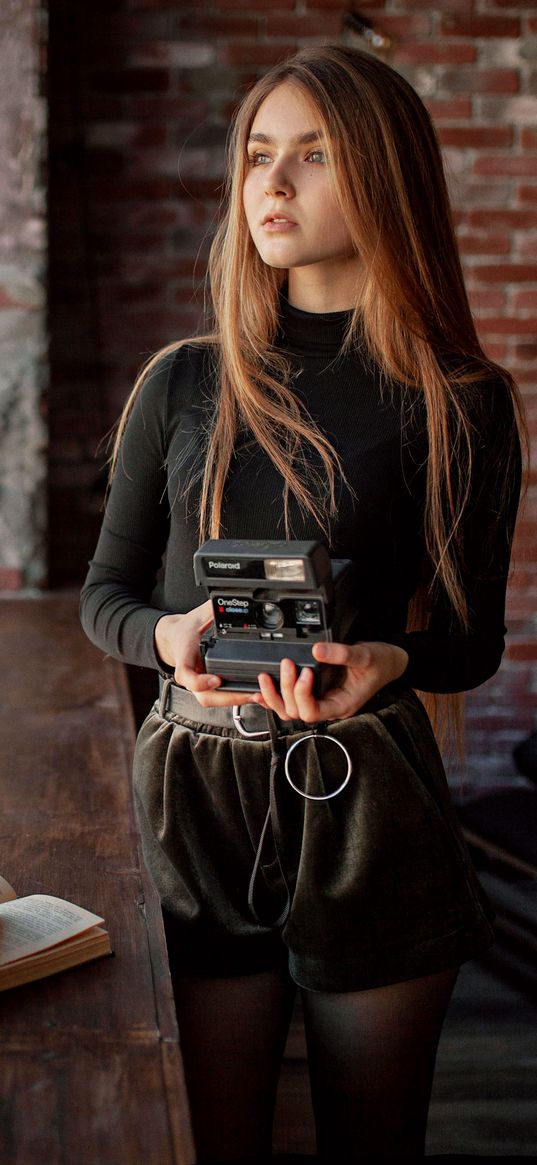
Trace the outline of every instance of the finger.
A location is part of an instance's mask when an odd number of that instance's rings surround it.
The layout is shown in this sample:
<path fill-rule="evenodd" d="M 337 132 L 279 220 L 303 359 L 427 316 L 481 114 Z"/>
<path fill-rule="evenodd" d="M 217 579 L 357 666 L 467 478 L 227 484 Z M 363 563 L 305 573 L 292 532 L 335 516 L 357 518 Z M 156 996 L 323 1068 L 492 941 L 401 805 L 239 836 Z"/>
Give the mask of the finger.
<path fill-rule="evenodd" d="M 259 673 L 258 680 L 261 695 L 267 708 L 277 714 L 281 719 L 285 719 L 289 718 L 287 714 L 284 702 L 276 687 L 272 677 L 265 673 Z"/>
<path fill-rule="evenodd" d="M 199 629 L 200 634 L 207 630 L 214 620 L 214 614 L 212 602 L 209 598 L 198 610 L 200 618 Z"/>
<path fill-rule="evenodd" d="M 221 684 L 221 680 L 219 676 L 204 671 L 200 672 L 184 664 L 181 667 L 177 668 L 174 674 L 174 678 L 179 685 L 194 693 L 218 688 Z"/>
<path fill-rule="evenodd" d="M 218 691 L 205 691 L 193 693 L 199 704 L 204 708 L 241 706 L 247 704 L 257 704 L 256 693 L 246 692 L 239 692 L 226 689 Z"/>
<path fill-rule="evenodd" d="M 313 645 L 312 653 L 319 662 L 327 663 L 337 666 L 342 666 L 365 669 L 371 665 L 372 659 L 372 653 L 370 647 L 364 643 L 350 645 L 335 643 L 321 642 Z"/>
<path fill-rule="evenodd" d="M 377 683 L 371 680 L 368 682 L 362 678 L 358 679 L 352 674 L 347 673 L 346 679 L 342 686 L 329 689 L 319 702 L 320 719 L 332 720 L 339 719 L 345 719 L 354 715 L 362 709 L 376 693 L 378 689 Z"/>
<path fill-rule="evenodd" d="M 307 723 L 314 723 L 324 718 L 320 712 L 320 706 L 318 701 L 313 694 L 314 684 L 314 674 L 311 668 L 306 667 L 301 670 L 294 689 L 294 694 L 297 711 L 297 718 Z"/>
<path fill-rule="evenodd" d="M 291 719 L 300 719 L 295 696 L 295 687 L 298 676 L 298 670 L 294 662 L 290 659 L 283 659 L 280 665 L 280 686 L 281 698 L 283 702 L 287 716 Z"/>

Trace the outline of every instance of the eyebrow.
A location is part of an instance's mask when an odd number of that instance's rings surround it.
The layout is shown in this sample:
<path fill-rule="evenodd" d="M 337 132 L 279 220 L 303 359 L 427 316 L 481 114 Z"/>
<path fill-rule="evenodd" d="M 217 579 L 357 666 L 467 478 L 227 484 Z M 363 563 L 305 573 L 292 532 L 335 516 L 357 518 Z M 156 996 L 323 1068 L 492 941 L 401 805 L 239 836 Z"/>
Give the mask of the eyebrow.
<path fill-rule="evenodd" d="M 321 140 L 321 131 L 313 130 L 291 139 L 292 144 L 302 145 Z M 248 141 L 265 144 L 274 144 L 274 139 L 268 135 L 261 133 L 250 133 Z"/>

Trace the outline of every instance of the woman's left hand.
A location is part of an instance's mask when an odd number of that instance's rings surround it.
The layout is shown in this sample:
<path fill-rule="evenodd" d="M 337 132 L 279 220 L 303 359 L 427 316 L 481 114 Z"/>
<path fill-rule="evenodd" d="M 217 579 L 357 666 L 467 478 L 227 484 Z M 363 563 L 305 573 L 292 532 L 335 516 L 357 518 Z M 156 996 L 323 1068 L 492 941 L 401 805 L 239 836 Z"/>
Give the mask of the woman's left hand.
<path fill-rule="evenodd" d="M 408 655 L 401 647 L 381 642 L 366 642 L 353 645 L 333 643 L 316 643 L 311 652 L 318 662 L 343 668 L 339 686 L 330 689 L 318 700 L 313 694 L 313 670 L 306 667 L 299 673 L 295 664 L 289 659 L 282 660 L 280 670 L 280 692 L 270 676 L 265 673 L 258 676 L 260 695 L 256 700 L 260 705 L 273 711 L 282 719 L 295 719 L 310 723 L 349 718 L 371 699 L 380 689 L 402 676 L 408 664 Z"/>

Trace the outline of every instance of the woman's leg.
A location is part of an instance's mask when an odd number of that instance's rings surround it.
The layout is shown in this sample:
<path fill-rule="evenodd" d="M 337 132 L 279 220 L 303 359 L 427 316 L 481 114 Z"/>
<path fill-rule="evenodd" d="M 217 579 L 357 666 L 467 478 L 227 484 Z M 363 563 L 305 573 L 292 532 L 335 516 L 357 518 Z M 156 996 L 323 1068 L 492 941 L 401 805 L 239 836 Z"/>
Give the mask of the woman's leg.
<path fill-rule="evenodd" d="M 273 1120 L 278 1079 L 293 1007 L 295 988 L 284 971 L 277 970 L 243 977 L 220 979 L 176 977 L 174 983 L 180 1038 L 197 1152 L 199 1162 L 242 1161 L 261 1162 L 270 1158 Z"/>
<path fill-rule="evenodd" d="M 319 1156 L 323 1159 L 348 1163 L 374 1159 L 414 1160 L 423 1156 L 427 1116 L 436 1054 L 441 1028 L 457 975 L 454 970 L 377 989 L 350 993 L 302 992 Z"/>

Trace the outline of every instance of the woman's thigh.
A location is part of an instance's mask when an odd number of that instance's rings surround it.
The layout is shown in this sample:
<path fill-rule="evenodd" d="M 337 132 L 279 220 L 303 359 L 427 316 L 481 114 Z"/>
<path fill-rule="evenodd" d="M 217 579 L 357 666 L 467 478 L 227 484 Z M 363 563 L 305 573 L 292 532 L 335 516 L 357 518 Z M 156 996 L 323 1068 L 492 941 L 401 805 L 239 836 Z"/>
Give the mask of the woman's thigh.
<path fill-rule="evenodd" d="M 457 969 L 367 991 L 339 993 L 302 991 L 311 1082 L 319 1151 L 322 1159 L 356 1161 L 371 1159 L 411 1160 L 423 1156 L 427 1116 L 437 1048 L 442 1025 L 457 975 Z"/>
<path fill-rule="evenodd" d="M 273 1120 L 277 1086 L 294 1000 L 295 988 L 285 971 L 276 970 L 228 978 L 188 977 L 174 976 L 174 988 L 183 1059 L 195 1141 L 199 1162 L 253 1160 L 257 1163 L 270 1158 Z"/>

